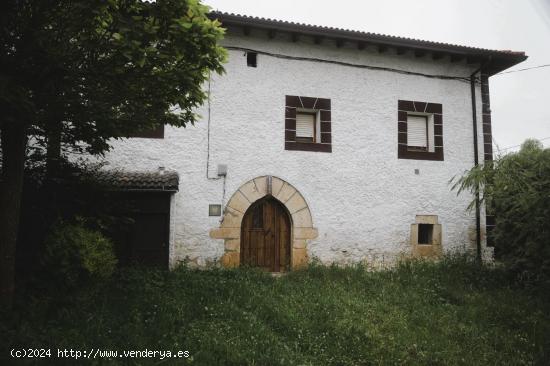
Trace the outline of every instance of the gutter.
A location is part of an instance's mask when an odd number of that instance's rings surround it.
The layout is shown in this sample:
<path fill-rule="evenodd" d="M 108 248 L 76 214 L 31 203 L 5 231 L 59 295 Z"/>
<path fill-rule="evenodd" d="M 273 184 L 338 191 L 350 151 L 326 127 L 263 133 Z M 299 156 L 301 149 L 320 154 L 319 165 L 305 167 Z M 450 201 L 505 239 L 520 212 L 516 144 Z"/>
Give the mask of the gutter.
<path fill-rule="evenodd" d="M 491 61 L 491 57 L 489 57 L 481 66 L 470 75 L 471 96 L 472 106 L 473 137 L 474 151 L 474 165 L 476 168 L 479 164 L 478 139 L 477 122 L 476 92 L 475 91 L 475 75 L 485 68 Z M 480 205 L 479 185 L 476 183 L 475 194 L 476 225 L 476 258 L 478 263 L 482 264 L 481 245 L 481 238 Z"/>

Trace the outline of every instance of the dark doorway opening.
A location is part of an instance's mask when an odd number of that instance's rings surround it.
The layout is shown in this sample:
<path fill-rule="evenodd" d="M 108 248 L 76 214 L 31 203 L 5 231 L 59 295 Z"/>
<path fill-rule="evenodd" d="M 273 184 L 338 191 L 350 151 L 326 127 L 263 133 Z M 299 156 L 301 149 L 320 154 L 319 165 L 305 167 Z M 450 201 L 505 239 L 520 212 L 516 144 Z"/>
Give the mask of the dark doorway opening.
<path fill-rule="evenodd" d="M 170 195 L 165 192 L 119 192 L 114 196 L 121 202 L 119 214 L 121 223 L 114 234 L 116 245 L 116 253 L 121 267 L 134 264 L 167 269 L 169 262 Z"/>

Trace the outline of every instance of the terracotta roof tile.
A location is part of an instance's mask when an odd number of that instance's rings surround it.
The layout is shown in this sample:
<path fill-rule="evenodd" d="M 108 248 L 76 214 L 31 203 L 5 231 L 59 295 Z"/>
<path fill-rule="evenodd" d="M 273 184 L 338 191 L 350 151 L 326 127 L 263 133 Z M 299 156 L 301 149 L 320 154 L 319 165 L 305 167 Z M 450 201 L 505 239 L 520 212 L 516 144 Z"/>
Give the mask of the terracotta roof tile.
<path fill-rule="evenodd" d="M 479 61 L 484 60 L 488 62 L 485 66 L 488 73 L 494 74 L 525 60 L 527 56 L 522 52 L 507 50 L 497 50 L 459 45 L 448 43 L 423 40 L 412 38 L 332 27 L 295 22 L 216 11 L 212 11 L 209 15 L 211 19 L 217 19 L 224 25 L 249 26 L 269 30 L 276 30 L 284 32 L 294 32 L 307 35 L 319 36 L 336 39 L 363 42 L 378 45 L 383 45 L 392 47 L 427 51 L 473 58 Z"/>
<path fill-rule="evenodd" d="M 161 171 L 143 172 L 115 170 L 108 170 L 104 171 L 100 171 L 95 174 L 95 178 L 100 184 L 105 185 L 108 189 L 119 190 L 162 191 L 167 191 L 174 192 L 178 191 L 179 181 L 178 173 L 173 171 Z"/>
<path fill-rule="evenodd" d="M 334 27 L 282 20 L 270 18 L 260 17 L 227 12 L 214 11 L 210 13 L 212 17 L 219 18 L 223 22 L 224 18 L 229 17 L 241 18 L 242 20 L 259 21 L 276 24 L 282 24 L 293 25 L 306 28 L 313 30 L 328 30 L 344 32 L 353 34 L 377 37 L 381 40 L 388 39 L 408 41 L 430 45 L 436 45 L 449 46 L 459 48 L 466 50 L 477 50 L 519 55 L 525 55 L 525 53 L 516 51 L 506 50 L 498 50 L 483 48 L 460 45 L 442 42 L 424 40 L 415 38 L 406 37 L 370 32 L 355 30 L 351 29 Z"/>

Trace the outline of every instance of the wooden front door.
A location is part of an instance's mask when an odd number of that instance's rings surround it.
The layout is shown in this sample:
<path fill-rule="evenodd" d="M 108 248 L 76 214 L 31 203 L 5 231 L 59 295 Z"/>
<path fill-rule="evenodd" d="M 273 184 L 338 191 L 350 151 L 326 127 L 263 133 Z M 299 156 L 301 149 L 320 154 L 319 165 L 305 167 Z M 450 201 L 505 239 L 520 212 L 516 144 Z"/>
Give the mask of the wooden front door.
<path fill-rule="evenodd" d="M 288 271 L 290 266 L 290 221 L 285 208 L 280 202 L 271 197 L 267 197 L 256 202 L 248 209 L 243 218 L 241 237 L 240 256 L 241 264 L 250 266 L 259 267 L 268 271 L 275 272 Z"/>

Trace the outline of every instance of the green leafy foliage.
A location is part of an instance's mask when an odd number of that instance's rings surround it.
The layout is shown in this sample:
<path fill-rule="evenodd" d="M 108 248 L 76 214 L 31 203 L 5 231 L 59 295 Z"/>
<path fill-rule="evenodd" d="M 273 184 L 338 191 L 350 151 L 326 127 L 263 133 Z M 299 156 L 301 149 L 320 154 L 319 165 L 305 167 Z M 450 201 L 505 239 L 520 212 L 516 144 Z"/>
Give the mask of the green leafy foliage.
<path fill-rule="evenodd" d="M 117 273 L 100 292 L 84 288 L 62 307 L 32 301 L 5 322 L 0 321 L 0 330 L 7 340 L 1 347 L 21 346 L 32 347 L 46 345 L 79 349 L 103 348 L 114 350 L 189 350 L 189 359 L 127 359 L 95 360 L 95 364 L 186 365 L 527 365 L 544 364 L 550 355 L 550 298 L 511 283 L 501 269 L 480 266 L 466 258 L 445 258 L 440 263 L 406 262 L 391 270 L 372 272 L 361 266 L 342 268 L 317 265 L 276 278 L 260 271 L 248 269 L 222 270 L 218 269 L 198 270 L 181 267 L 170 272 L 138 269 L 130 269 Z M 55 364 L 59 361 L 74 364 L 74 360 L 51 359 Z"/>
<path fill-rule="evenodd" d="M 0 286 L 3 293 L 0 303 L 10 306 L 14 285 L 14 267 L 24 163 L 27 158 L 25 151 L 27 137 L 34 147 L 39 146 L 45 149 L 49 184 L 53 187 L 59 175 L 59 163 L 65 152 L 101 154 L 108 150 L 113 139 L 125 138 L 139 131 L 154 129 L 164 124 L 181 127 L 197 121 L 196 108 L 202 104 L 206 96 L 202 86 L 212 72 L 222 73 L 226 52 L 219 44 L 224 32 L 218 21 L 207 18 L 208 8 L 198 0 L 5 0 L 0 2 L 0 66 L 0 97 L 2 148 L 2 174 L 0 186 L 0 246 L 2 266 L 0 273 Z M 55 193 L 49 203 L 50 207 L 56 207 Z"/>
<path fill-rule="evenodd" d="M 226 52 L 218 43 L 223 36 L 223 30 L 218 22 L 207 17 L 208 8 L 196 0 L 161 0 L 155 1 L 133 0 L 42 0 L 7 0 L 1 4 L 0 18 L 3 26 L 0 35 L 4 51 L 0 76 L 0 107 L 3 111 L 3 123 L 18 123 L 28 125 L 28 132 L 37 138 L 36 143 L 47 144 L 46 135 L 60 135 L 64 149 L 101 153 L 109 148 L 108 139 L 126 137 L 133 132 L 156 127 L 160 124 L 183 126 L 196 121 L 195 108 L 202 104 L 206 94 L 201 87 L 211 71 L 222 73 Z"/>
<path fill-rule="evenodd" d="M 527 140 L 522 146 L 519 152 L 505 155 L 492 162 L 473 168 L 462 177 L 456 181 L 454 187 L 459 193 L 465 190 L 475 193 L 478 188 L 482 194 L 481 199 L 487 204 L 488 211 L 496 216 L 496 226 L 492 234 L 494 239 L 496 256 L 523 279 L 539 281 L 550 281 L 550 149 L 544 149 L 537 140 Z"/>
<path fill-rule="evenodd" d="M 82 284 L 88 280 L 104 280 L 110 277 L 115 271 L 117 262 L 111 241 L 99 232 L 87 228 L 81 223 L 74 224 L 58 223 L 46 240 L 45 252 L 43 263 L 56 286 L 65 286 L 70 289 Z"/>
<path fill-rule="evenodd" d="M 130 224 L 129 218 L 120 213 L 125 207 L 125 203 L 120 200 L 113 199 L 113 192 L 109 192 L 95 180 L 96 172 L 101 169 L 102 164 L 91 165 L 78 161 L 62 161 L 54 188 L 45 178 L 45 168 L 42 157 L 31 155 L 27 162 L 22 200 L 21 227 L 18 237 L 17 270 L 17 285 L 23 287 L 35 282 L 34 278 L 41 278 L 48 275 L 40 265 L 45 254 L 45 241 L 59 222 L 74 223 L 77 217 L 81 218 L 79 222 L 83 222 L 88 229 L 98 231 L 113 240 L 116 253 L 116 232 Z M 56 270 L 55 265 L 51 269 Z"/>

